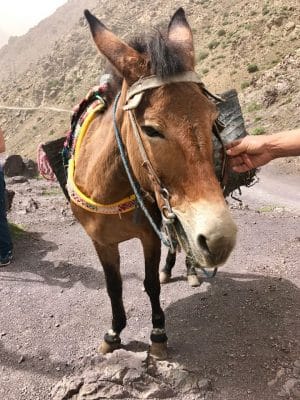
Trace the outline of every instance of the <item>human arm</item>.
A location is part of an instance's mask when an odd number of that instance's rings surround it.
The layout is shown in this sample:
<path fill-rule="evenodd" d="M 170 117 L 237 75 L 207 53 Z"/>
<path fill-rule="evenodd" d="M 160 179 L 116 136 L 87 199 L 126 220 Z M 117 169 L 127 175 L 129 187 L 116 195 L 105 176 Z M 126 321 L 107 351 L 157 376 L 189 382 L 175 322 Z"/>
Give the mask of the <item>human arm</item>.
<path fill-rule="evenodd" d="M 4 134 L 1 128 L 0 129 L 0 153 L 6 152 L 5 151 L 6 149 L 4 137 Z"/>
<path fill-rule="evenodd" d="M 279 157 L 300 156 L 300 129 L 297 129 L 289 131 L 285 131 L 270 135 L 251 136 L 247 136 L 242 139 L 232 142 L 227 145 L 227 153 L 229 157 L 229 164 L 234 171 L 240 173 L 248 171 L 254 168 L 262 166 L 274 159 Z"/>

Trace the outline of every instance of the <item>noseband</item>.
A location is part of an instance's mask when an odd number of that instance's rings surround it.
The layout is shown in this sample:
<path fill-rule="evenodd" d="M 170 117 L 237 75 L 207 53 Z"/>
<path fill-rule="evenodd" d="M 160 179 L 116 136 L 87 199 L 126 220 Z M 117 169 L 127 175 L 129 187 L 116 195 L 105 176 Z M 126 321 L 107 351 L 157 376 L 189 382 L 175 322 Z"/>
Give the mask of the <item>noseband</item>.
<path fill-rule="evenodd" d="M 142 158 L 142 165 L 146 170 L 151 181 L 154 187 L 154 192 L 157 200 L 159 196 L 163 205 L 160 210 L 161 211 L 164 235 L 156 225 L 144 204 L 143 197 L 140 189 L 134 180 L 130 171 L 129 163 L 125 154 L 125 150 L 120 133 L 117 126 L 116 115 L 118 101 L 120 97 L 120 92 L 116 97 L 114 105 L 114 126 L 115 134 L 124 167 L 137 200 L 141 208 L 155 231 L 163 243 L 174 253 L 176 249 L 177 240 L 175 239 L 177 235 L 174 225 L 176 216 L 172 210 L 169 199 L 170 197 L 168 190 L 164 187 L 156 173 L 147 155 L 140 133 L 140 129 L 133 110 L 137 108 L 141 101 L 145 92 L 149 90 L 173 83 L 192 82 L 198 84 L 205 95 L 213 99 L 218 102 L 223 101 L 221 98 L 209 92 L 205 87 L 199 76 L 193 70 L 180 74 L 165 78 L 161 78 L 155 75 L 141 78 L 132 85 L 128 90 L 126 96 L 126 101 L 123 110 L 128 112 L 134 136 L 138 145 L 139 151 Z M 216 123 L 214 133 L 222 145 L 224 152 L 222 174 L 222 185 L 224 185 L 225 168 L 226 156 L 225 149 Z M 207 275 L 208 273 L 204 270 Z"/>

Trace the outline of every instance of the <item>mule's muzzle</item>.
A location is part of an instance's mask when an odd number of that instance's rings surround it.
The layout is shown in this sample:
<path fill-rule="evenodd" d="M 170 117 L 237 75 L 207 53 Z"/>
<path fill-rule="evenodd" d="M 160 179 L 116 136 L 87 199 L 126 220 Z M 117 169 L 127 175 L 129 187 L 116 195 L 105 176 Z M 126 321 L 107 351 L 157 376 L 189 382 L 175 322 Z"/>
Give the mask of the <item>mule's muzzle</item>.
<path fill-rule="evenodd" d="M 204 209 L 202 205 L 201 207 L 192 207 L 186 211 L 174 210 L 177 216 L 175 227 L 177 233 L 178 241 L 195 267 L 215 267 L 225 263 L 234 247 L 236 240 L 237 228 L 231 217 L 229 212 L 226 207 L 216 208 L 213 213 L 211 207 Z"/>

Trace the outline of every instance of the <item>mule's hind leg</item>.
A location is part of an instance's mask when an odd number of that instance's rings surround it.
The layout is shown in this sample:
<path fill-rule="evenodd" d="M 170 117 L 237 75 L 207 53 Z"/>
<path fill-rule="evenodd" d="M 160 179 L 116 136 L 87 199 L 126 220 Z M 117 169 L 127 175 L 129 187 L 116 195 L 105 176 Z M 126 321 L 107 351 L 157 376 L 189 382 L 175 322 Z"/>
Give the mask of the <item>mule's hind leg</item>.
<path fill-rule="evenodd" d="M 161 245 L 158 238 L 154 237 L 150 242 L 142 241 L 145 260 L 145 274 L 144 287 L 150 299 L 152 310 L 152 320 L 153 328 L 151 334 L 151 341 L 150 354 L 159 359 L 165 359 L 167 356 L 167 336 L 165 330 L 165 317 L 160 305 L 160 292 L 159 269 L 159 265 L 161 253 Z"/>
<path fill-rule="evenodd" d="M 104 340 L 98 349 L 103 355 L 120 347 L 121 343 L 120 334 L 126 325 L 126 317 L 122 297 L 122 281 L 120 271 L 120 257 L 118 247 L 117 245 L 113 245 L 104 247 L 95 242 L 94 243 L 97 253 L 102 264 L 105 276 L 107 292 L 110 298 L 112 310 L 112 328 L 104 335 Z"/>
<path fill-rule="evenodd" d="M 166 260 L 165 266 L 163 268 L 160 272 L 159 277 L 161 285 L 162 284 L 168 283 L 170 281 L 172 268 L 174 267 L 176 260 L 176 254 L 175 252 L 173 253 L 169 250 Z"/>
<path fill-rule="evenodd" d="M 187 277 L 188 284 L 193 287 L 196 287 L 200 285 L 200 282 L 195 268 L 191 262 L 187 257 L 186 259 Z"/>

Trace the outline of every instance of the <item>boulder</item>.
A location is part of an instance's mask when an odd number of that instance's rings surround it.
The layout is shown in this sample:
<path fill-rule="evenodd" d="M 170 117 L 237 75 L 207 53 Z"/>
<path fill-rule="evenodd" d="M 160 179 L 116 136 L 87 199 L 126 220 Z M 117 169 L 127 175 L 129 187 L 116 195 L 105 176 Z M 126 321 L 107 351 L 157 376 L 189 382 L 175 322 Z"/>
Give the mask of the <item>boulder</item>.
<path fill-rule="evenodd" d="M 23 174 L 25 167 L 22 157 L 19 155 L 12 155 L 8 157 L 7 158 L 4 164 L 3 171 L 4 169 L 4 174 L 8 177 L 18 176 L 23 175 Z"/>
<path fill-rule="evenodd" d="M 32 178 L 38 175 L 38 170 L 37 165 L 33 160 L 29 159 L 24 159 L 19 155 L 12 155 L 8 156 L 5 162 L 3 167 L 4 173 L 7 177 L 24 176 L 28 178 Z"/>
<path fill-rule="evenodd" d="M 25 165 L 24 176 L 26 176 L 28 178 L 33 178 L 37 176 L 38 174 L 38 167 L 36 162 L 30 159 L 23 159 L 24 165 Z"/>
<path fill-rule="evenodd" d="M 65 376 L 52 390 L 50 397 L 53 400 L 61 400 L 65 399 L 76 400 L 117 399 L 173 399 L 198 400 L 206 398 L 213 390 L 211 381 L 205 378 L 200 376 L 195 372 L 188 370 L 176 362 L 162 361 L 156 361 L 150 357 L 146 352 L 135 353 L 121 349 L 105 356 L 89 356 L 84 359 L 81 366 L 69 376 Z"/>

